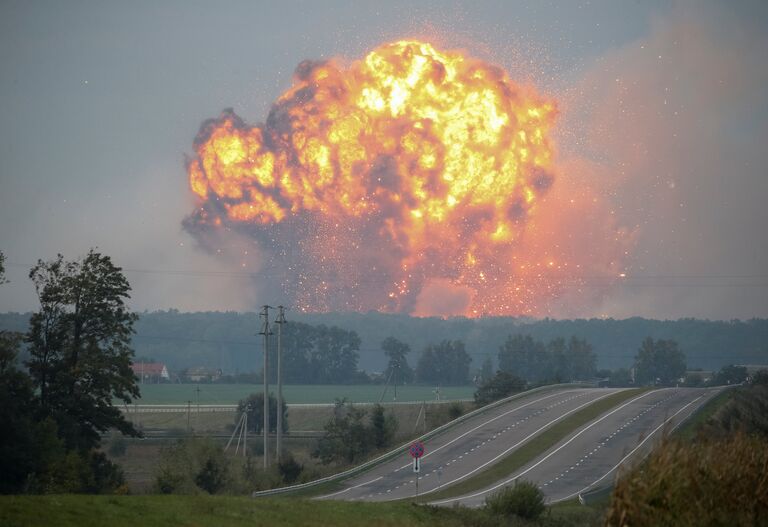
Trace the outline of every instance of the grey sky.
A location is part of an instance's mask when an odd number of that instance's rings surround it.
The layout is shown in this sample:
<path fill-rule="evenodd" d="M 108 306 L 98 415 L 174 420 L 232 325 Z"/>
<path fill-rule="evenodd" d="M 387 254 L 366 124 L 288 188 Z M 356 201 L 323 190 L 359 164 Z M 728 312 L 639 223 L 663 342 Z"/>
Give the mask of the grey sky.
<path fill-rule="evenodd" d="M 356 58 L 385 40 L 413 36 L 432 36 L 447 47 L 464 47 L 566 101 L 561 142 L 562 158 L 587 158 L 596 165 L 593 185 L 606 178 L 605 190 L 614 200 L 620 223 L 638 227 L 629 261 L 638 273 L 668 276 L 725 276 L 725 280 L 615 288 L 580 310 L 573 298 L 563 315 L 640 315 L 660 317 L 701 316 L 716 318 L 768 316 L 768 245 L 765 230 L 768 220 L 763 203 L 768 194 L 765 146 L 768 142 L 766 79 L 766 10 L 760 3 L 650 2 L 268 2 L 4 2 L 0 3 L 0 248 L 8 257 L 11 283 L 0 289 L 0 311 L 34 309 L 34 291 L 25 276 L 30 263 L 62 254 L 74 258 L 96 245 L 129 271 L 136 309 L 247 309 L 259 303 L 258 290 L 246 278 L 197 272 L 239 271 L 232 263 L 198 251 L 179 223 L 194 205 L 182 165 L 200 123 L 230 106 L 251 123 L 263 120 L 272 101 L 290 84 L 293 68 L 303 59 L 337 56 Z M 594 134 L 596 126 L 619 126 L 618 115 L 609 111 L 620 98 L 609 83 L 618 73 L 637 81 L 627 97 L 635 102 L 637 125 L 630 139 L 659 154 L 639 159 L 628 154 L 626 133 Z M 652 62 L 642 51 L 657 45 L 674 62 Z M 652 108 L 663 101 L 682 108 L 675 118 Z M 585 104 L 585 92 L 601 100 Z M 759 276 L 740 282 L 733 276 Z"/>

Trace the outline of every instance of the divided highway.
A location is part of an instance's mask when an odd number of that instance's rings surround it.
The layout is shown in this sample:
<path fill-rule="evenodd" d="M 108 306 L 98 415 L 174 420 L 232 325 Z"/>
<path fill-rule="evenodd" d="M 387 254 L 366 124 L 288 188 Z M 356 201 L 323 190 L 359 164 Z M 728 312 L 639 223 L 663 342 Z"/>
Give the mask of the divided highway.
<path fill-rule="evenodd" d="M 450 505 L 457 503 L 468 506 L 481 506 L 488 495 L 520 478 L 532 481 L 538 484 L 550 503 L 576 497 L 589 490 L 610 483 L 621 465 L 646 454 L 665 429 L 671 429 L 676 426 L 719 391 L 720 389 L 666 388 L 646 392 L 617 406 L 570 434 L 547 452 L 510 476 L 480 491 L 470 493 L 462 497 L 433 501 L 437 505 Z"/>
<path fill-rule="evenodd" d="M 427 493 L 442 489 L 467 478 L 488 467 L 554 424 L 594 402 L 622 390 L 608 389 L 583 388 L 579 389 L 560 389 L 549 392 L 540 392 L 516 399 L 465 421 L 426 442 L 426 453 L 422 459 L 418 483 L 420 493 Z M 404 451 L 402 457 L 381 464 L 363 474 L 342 482 L 345 488 L 317 499 L 384 501 L 413 497 L 416 492 L 416 475 L 412 471 L 410 459 Z"/>

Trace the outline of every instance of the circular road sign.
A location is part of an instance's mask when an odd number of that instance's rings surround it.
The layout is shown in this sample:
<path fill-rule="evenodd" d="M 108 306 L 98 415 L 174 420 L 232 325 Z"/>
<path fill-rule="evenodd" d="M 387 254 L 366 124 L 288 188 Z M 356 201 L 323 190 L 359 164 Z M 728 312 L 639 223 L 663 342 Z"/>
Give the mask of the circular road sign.
<path fill-rule="evenodd" d="M 409 454 L 414 458 L 419 458 L 423 456 L 424 452 L 424 445 L 421 441 L 413 442 L 409 448 Z"/>

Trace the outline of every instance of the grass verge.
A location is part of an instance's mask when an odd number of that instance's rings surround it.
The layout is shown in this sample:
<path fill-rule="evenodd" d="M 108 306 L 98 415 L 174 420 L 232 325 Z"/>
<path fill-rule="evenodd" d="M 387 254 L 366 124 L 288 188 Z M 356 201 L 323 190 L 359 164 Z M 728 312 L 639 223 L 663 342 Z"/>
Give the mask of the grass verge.
<path fill-rule="evenodd" d="M 218 496 L 104 496 L 82 495 L 54 495 L 50 496 L 0 496 L 0 524 L 7 526 L 35 526 L 84 527 L 109 525 L 113 527 L 142 525 L 146 527 L 173 526 L 217 527 L 310 525 L 315 526 L 360 525 L 384 526 L 452 525 L 443 518 L 439 521 L 431 511 L 405 504 L 377 504 L 333 502 L 312 502 L 301 500 L 270 499 L 254 500 L 246 498 Z"/>
<path fill-rule="evenodd" d="M 638 388 L 619 392 L 601 399 L 558 422 L 535 437 L 486 470 L 445 489 L 428 495 L 429 501 L 460 496 L 469 492 L 480 490 L 508 476 L 529 462 L 543 454 L 577 429 L 595 419 L 615 406 L 648 390 L 648 388 Z"/>
<path fill-rule="evenodd" d="M 724 405 L 732 398 L 735 392 L 734 389 L 725 389 L 713 397 L 708 401 L 696 412 L 681 425 L 674 435 L 684 440 L 690 440 L 695 437 L 700 427 L 708 420 Z"/>

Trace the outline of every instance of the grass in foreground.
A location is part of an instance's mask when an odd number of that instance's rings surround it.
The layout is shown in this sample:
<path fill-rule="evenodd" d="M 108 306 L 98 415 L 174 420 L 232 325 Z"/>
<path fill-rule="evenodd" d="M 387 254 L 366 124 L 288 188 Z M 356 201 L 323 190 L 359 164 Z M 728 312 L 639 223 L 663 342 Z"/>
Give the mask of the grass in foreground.
<path fill-rule="evenodd" d="M 430 501 L 458 496 L 487 487 L 516 471 L 532 460 L 540 456 L 570 434 L 619 404 L 640 394 L 649 389 L 642 388 L 622 391 L 611 395 L 592 404 L 558 422 L 535 437 L 486 470 L 443 490 L 428 495 Z"/>
<path fill-rule="evenodd" d="M 600 524 L 595 512 L 583 507 L 550 508 L 538 521 L 530 522 L 522 519 L 497 517 L 482 509 L 428 507 L 404 503 L 360 503 L 275 499 L 258 499 L 202 495 L 198 496 L 105 496 L 83 495 L 49 495 L 45 496 L 0 496 L 0 525 L 11 527 L 55 526 L 60 527 L 93 527 L 107 525 L 111 527 L 167 527 L 195 527 L 314 526 L 419 527 L 454 527 L 465 526 L 486 527 L 507 526 L 530 527 L 596 526 Z"/>
<path fill-rule="evenodd" d="M 437 518 L 431 511 L 406 504 L 379 504 L 332 502 L 313 502 L 302 500 L 260 499 L 214 496 L 104 496 L 82 495 L 54 495 L 50 496 L 0 496 L 0 524 L 7 526 L 34 526 L 83 527 L 108 525 L 112 527 L 127 526 L 180 526 L 211 527 L 312 525 L 317 526 L 356 525 L 383 526 L 450 525 L 449 518 Z"/>

